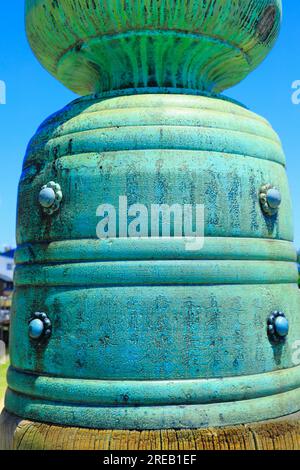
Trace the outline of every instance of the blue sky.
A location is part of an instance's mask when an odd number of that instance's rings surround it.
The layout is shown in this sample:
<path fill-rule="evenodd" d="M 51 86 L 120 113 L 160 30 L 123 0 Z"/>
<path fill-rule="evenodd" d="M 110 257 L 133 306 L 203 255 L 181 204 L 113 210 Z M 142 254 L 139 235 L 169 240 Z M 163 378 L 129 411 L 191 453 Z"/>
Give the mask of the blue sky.
<path fill-rule="evenodd" d="M 15 211 L 18 180 L 20 176 L 22 163 L 28 141 L 45 118 L 71 101 L 75 96 L 46 72 L 34 57 L 27 43 L 24 28 L 23 0 L 15 0 L 8 2 L 1 2 L 0 57 L 0 80 L 6 81 L 7 91 L 7 105 L 0 105 L 0 157 L 1 161 L 0 208 L 0 249 L 4 244 L 15 245 Z M 281 137 L 287 157 L 289 177 L 294 208 L 295 236 L 296 245 L 300 248 L 300 186 L 299 182 L 300 172 L 300 105 L 292 105 L 292 83 L 296 80 L 300 80 L 300 30 L 299 26 L 300 10 L 300 1 L 288 0 L 284 2 L 284 17 L 280 39 L 272 52 L 262 65 L 242 83 L 225 93 L 242 102 L 254 111 L 267 118 Z"/>

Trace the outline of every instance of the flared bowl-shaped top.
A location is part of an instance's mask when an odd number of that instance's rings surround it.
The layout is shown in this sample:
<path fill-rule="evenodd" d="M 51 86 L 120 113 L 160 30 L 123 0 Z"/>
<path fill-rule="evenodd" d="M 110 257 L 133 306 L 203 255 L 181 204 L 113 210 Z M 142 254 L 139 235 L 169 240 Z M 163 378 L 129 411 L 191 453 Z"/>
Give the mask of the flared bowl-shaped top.
<path fill-rule="evenodd" d="M 218 93 L 244 79 L 266 56 L 272 47 L 278 35 L 281 18 L 281 0 L 160 0 L 75 0 L 26 0 L 26 21 L 28 37 L 33 50 L 42 64 L 55 76 L 70 89 L 82 95 L 118 89 L 152 87 L 181 88 Z"/>

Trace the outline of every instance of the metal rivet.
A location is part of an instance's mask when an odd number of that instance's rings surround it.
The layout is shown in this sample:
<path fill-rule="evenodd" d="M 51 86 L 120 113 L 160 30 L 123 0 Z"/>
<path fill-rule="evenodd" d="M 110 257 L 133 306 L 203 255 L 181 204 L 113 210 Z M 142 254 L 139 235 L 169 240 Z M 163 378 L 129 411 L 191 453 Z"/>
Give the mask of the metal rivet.
<path fill-rule="evenodd" d="M 275 188 L 272 188 L 268 190 L 267 195 L 267 202 L 269 206 L 273 209 L 277 209 L 280 207 L 281 203 L 281 195 L 279 191 Z"/>
<path fill-rule="evenodd" d="M 47 317 L 44 321 L 44 324 L 46 328 L 47 328 L 51 326 L 51 323 L 49 319 Z"/>
<path fill-rule="evenodd" d="M 55 203 L 56 197 L 54 190 L 51 188 L 45 188 L 43 189 L 42 189 L 39 195 L 39 201 L 42 207 L 47 208 L 49 208 Z"/>
<path fill-rule="evenodd" d="M 280 191 L 276 188 L 269 184 L 268 184 L 261 186 L 260 193 L 260 197 L 259 195 L 261 207 L 264 213 L 269 216 L 273 216 L 277 214 L 282 201 L 282 199 Z"/>
<path fill-rule="evenodd" d="M 289 324 L 288 320 L 284 317 L 280 316 L 275 321 L 275 331 L 277 335 L 281 337 L 285 337 L 288 335 L 289 329 Z"/>
<path fill-rule="evenodd" d="M 40 312 L 36 312 L 30 320 L 29 323 L 29 337 L 33 340 L 38 340 L 44 338 L 48 338 L 51 336 L 52 330 L 52 325 L 50 320 L 46 314 Z"/>
<path fill-rule="evenodd" d="M 29 325 L 29 334 L 30 338 L 35 340 L 41 338 L 44 332 L 44 325 L 42 321 L 38 319 L 35 319 L 31 321 Z"/>
<path fill-rule="evenodd" d="M 43 209 L 46 214 L 51 215 L 59 209 L 63 196 L 61 188 L 59 184 L 52 181 L 47 184 L 48 185 L 43 186 L 39 194 L 39 202 Z"/>
<path fill-rule="evenodd" d="M 277 311 L 275 311 L 269 316 L 268 321 L 268 327 L 267 329 L 269 338 L 271 342 L 275 342 L 276 343 L 284 341 L 288 335 L 289 331 L 289 324 L 288 320 L 283 312 Z"/>

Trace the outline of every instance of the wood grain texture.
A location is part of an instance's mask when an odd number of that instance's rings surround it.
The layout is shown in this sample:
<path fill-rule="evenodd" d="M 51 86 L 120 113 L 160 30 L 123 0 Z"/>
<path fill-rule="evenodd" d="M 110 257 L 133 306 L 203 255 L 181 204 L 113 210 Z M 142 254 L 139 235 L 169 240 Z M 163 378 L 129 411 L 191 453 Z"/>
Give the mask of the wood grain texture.
<path fill-rule="evenodd" d="M 155 451 L 166 450 L 294 450 L 300 450 L 300 413 L 282 419 L 260 423 L 222 428 L 216 428 L 191 430 L 131 431 L 125 431 L 109 430 L 105 431 L 63 427 L 27 421 L 21 419 L 3 411 L 0 420 L 0 449 L 13 450 L 128 450 L 151 450 Z"/>

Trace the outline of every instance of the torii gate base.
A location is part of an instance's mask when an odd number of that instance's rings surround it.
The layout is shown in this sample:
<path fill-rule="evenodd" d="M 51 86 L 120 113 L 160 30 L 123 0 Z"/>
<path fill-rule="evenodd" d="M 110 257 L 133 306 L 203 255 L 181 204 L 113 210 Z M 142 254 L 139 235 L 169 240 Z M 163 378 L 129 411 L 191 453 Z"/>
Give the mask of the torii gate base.
<path fill-rule="evenodd" d="M 174 450 L 261 450 L 300 450 L 300 413 L 283 418 L 259 423 L 221 428 L 213 428 L 193 430 L 130 431 L 95 430 L 57 426 L 23 420 L 4 411 L 0 418 L 0 450 L 98 450 L 102 451 L 113 450 L 128 450 L 132 451 L 147 450 L 158 451 L 163 450 L 167 451 Z"/>

